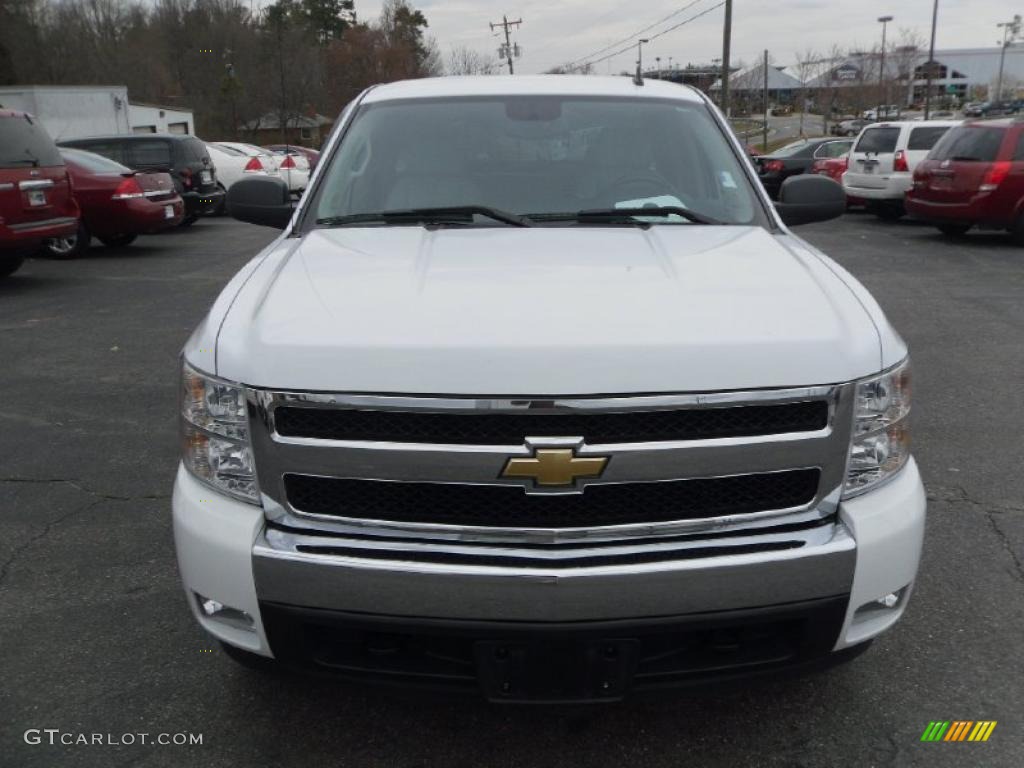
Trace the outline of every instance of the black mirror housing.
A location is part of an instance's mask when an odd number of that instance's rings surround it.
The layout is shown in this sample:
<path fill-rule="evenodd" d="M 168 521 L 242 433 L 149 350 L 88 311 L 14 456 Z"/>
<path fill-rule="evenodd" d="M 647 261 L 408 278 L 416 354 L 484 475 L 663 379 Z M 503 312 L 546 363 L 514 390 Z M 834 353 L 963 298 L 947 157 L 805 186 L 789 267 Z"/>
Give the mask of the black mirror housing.
<path fill-rule="evenodd" d="M 228 214 L 239 221 L 282 229 L 286 227 L 291 219 L 294 209 L 291 203 L 289 186 L 280 178 L 263 176 L 239 180 L 230 187 L 227 194 L 226 205 Z"/>
<path fill-rule="evenodd" d="M 846 195 L 841 185 L 827 177 L 815 174 L 805 174 L 790 177 L 783 182 L 779 194 L 779 199 L 775 206 L 781 218 L 786 225 L 792 226 L 833 219 L 843 215 L 846 210 Z"/>

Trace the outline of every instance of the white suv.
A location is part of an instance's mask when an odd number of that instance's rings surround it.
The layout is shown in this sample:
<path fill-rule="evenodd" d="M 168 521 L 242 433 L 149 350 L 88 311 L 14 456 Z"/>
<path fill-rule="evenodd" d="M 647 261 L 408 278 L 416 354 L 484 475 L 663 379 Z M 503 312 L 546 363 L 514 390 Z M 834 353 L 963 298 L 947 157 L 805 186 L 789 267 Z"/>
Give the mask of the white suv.
<path fill-rule="evenodd" d="M 903 201 L 906 191 L 911 188 L 914 169 L 943 135 L 960 121 L 902 121 L 869 125 L 862 131 L 849 157 L 848 169 L 843 178 L 843 186 L 848 196 L 865 200 L 882 218 L 900 218 L 904 213 Z"/>

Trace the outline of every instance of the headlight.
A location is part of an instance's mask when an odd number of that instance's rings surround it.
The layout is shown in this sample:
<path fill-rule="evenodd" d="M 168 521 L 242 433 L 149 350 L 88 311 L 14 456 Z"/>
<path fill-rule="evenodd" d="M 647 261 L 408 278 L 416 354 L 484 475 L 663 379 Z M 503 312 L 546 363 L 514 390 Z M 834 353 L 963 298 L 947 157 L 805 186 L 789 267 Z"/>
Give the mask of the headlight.
<path fill-rule="evenodd" d="M 201 481 L 226 494 L 251 503 L 259 503 L 259 495 L 248 432 L 247 409 L 244 390 L 240 386 L 204 375 L 183 363 L 181 399 L 182 434 L 182 459 L 186 469 Z"/>
<path fill-rule="evenodd" d="M 844 492 L 845 497 L 855 496 L 868 490 L 892 476 L 904 466 L 910 454 L 910 432 L 908 420 L 911 400 L 911 384 L 909 360 L 904 360 L 901 364 L 878 376 L 856 383 L 854 422 Z"/>

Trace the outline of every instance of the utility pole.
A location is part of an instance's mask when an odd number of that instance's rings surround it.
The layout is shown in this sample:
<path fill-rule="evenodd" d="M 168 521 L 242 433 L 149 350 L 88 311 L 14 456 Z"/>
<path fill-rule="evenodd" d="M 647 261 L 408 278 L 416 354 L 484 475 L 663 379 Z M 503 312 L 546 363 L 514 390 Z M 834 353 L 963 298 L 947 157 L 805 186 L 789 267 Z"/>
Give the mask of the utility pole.
<path fill-rule="evenodd" d="M 657 79 L 661 79 L 661 57 L 659 56 L 660 57 L 656 57 L 657 69 Z"/>
<path fill-rule="evenodd" d="M 768 76 L 769 58 L 769 53 L 767 49 L 764 52 L 764 60 L 763 65 L 764 69 L 763 76 L 763 106 L 764 110 L 763 129 L 763 151 L 767 154 L 768 146 L 768 124 L 769 102 L 769 80 Z"/>
<path fill-rule="evenodd" d="M 505 40 L 504 45 L 499 48 L 499 58 L 506 58 L 509 70 L 509 74 L 514 74 L 514 68 L 513 59 L 519 57 L 520 51 L 518 44 L 513 45 L 511 41 L 510 30 L 513 27 L 518 27 L 522 24 L 522 20 L 509 21 L 504 14 L 502 22 L 496 23 L 490 23 L 492 34 L 496 28 L 503 28 Z"/>
<path fill-rule="evenodd" d="M 1002 27 L 1004 30 L 1004 38 L 1002 42 L 1000 63 L 995 94 L 993 101 L 997 102 L 1001 100 L 1002 94 L 1002 84 L 1003 80 L 1006 51 L 1016 37 L 1020 34 L 1022 22 L 1022 17 L 1016 14 L 1012 21 L 997 24 L 997 27 Z"/>
<path fill-rule="evenodd" d="M 878 18 L 878 22 L 882 23 L 883 28 L 882 33 L 882 44 L 879 76 L 880 100 L 877 113 L 877 119 L 882 121 L 882 108 L 887 102 L 887 90 L 885 84 L 886 35 L 887 28 L 887 24 L 892 21 L 894 17 L 890 15 L 886 15 Z"/>
<path fill-rule="evenodd" d="M 730 112 L 729 98 L 730 57 L 732 24 L 732 0 L 725 0 L 725 15 L 723 35 L 722 73 L 721 78 L 721 109 L 728 118 Z"/>
<path fill-rule="evenodd" d="M 928 121 L 930 113 L 930 109 L 933 73 L 933 65 L 935 53 L 935 46 L 937 22 L 939 0 L 934 0 L 931 32 L 931 36 L 928 61 L 926 65 L 926 88 L 924 114 L 924 120 Z"/>

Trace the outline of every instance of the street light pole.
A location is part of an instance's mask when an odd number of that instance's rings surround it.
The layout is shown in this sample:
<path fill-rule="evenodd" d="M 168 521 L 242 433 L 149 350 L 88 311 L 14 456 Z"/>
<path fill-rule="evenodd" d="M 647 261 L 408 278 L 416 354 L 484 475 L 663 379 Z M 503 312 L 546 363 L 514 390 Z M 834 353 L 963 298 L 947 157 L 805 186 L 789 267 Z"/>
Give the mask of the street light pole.
<path fill-rule="evenodd" d="M 933 71 L 933 65 L 935 53 L 935 47 L 938 7 L 939 0 L 934 0 L 930 44 L 928 60 L 926 64 L 926 86 L 924 116 L 925 121 L 929 119 L 931 98 Z"/>
<path fill-rule="evenodd" d="M 729 103 L 730 95 L 729 89 L 730 67 L 730 60 L 732 25 L 732 0 L 725 0 L 725 14 L 723 36 L 723 46 L 721 80 L 721 108 L 726 117 L 730 116 L 730 107 Z"/>
<path fill-rule="evenodd" d="M 661 57 L 656 57 L 657 71 L 657 79 L 661 79 Z"/>
<path fill-rule="evenodd" d="M 881 102 L 878 108 L 877 119 L 882 120 L 882 107 L 887 101 L 887 97 L 885 81 L 886 38 L 887 24 L 893 20 L 894 16 L 888 15 L 877 18 L 878 22 L 882 23 L 883 28 L 882 33 L 882 41 L 879 80 Z"/>
<path fill-rule="evenodd" d="M 993 101 L 997 102 L 1001 100 L 1006 50 L 1012 43 L 1013 39 L 1020 34 L 1022 19 L 1020 15 L 1016 15 L 1012 22 L 1004 22 L 996 25 L 1004 29 L 1004 38 L 1002 42 L 1000 63 L 995 94 Z"/>
<path fill-rule="evenodd" d="M 638 70 L 639 75 L 642 77 L 643 70 L 642 57 L 642 46 L 650 41 L 648 39 L 638 39 L 638 58 L 637 62 Z"/>

